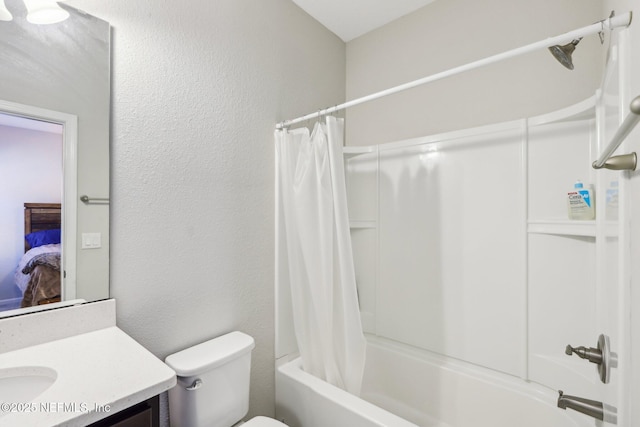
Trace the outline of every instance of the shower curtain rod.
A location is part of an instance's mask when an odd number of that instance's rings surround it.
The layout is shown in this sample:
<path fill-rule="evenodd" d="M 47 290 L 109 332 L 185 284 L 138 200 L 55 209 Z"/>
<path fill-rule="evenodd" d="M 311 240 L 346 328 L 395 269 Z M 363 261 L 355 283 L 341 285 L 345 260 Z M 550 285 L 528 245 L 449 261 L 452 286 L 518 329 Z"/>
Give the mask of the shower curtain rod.
<path fill-rule="evenodd" d="M 553 37 L 498 54 L 441 72 L 410 82 L 387 89 L 331 107 L 293 119 L 281 122 L 276 125 L 276 129 L 282 129 L 294 124 L 325 115 L 406 90 L 477 68 L 507 59 L 542 48 L 564 44 L 588 35 L 630 25 L 632 17 L 631 11 L 620 15 L 612 16 L 596 23 Z"/>

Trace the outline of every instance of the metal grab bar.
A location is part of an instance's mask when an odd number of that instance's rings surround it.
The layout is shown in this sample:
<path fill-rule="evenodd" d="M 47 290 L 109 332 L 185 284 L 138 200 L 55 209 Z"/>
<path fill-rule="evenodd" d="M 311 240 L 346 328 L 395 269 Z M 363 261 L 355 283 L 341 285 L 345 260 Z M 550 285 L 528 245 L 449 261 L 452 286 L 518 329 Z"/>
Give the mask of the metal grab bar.
<path fill-rule="evenodd" d="M 80 198 L 81 201 L 86 204 L 90 204 L 94 203 L 99 204 L 108 204 L 109 202 L 109 198 L 96 198 L 90 197 L 86 195 L 82 195 Z"/>
<path fill-rule="evenodd" d="M 609 144 L 598 159 L 591 165 L 595 169 L 599 169 L 604 168 L 616 170 L 635 170 L 637 165 L 637 157 L 635 152 L 630 154 L 615 156 L 611 156 L 640 121 L 640 96 L 636 96 L 630 104 L 630 112 L 620 126 Z"/>

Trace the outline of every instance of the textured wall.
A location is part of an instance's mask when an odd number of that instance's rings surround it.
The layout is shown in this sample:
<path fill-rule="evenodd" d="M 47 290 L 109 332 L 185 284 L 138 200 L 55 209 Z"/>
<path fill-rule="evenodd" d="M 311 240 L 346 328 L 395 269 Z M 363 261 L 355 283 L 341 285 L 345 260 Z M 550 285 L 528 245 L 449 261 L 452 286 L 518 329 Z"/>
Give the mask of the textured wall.
<path fill-rule="evenodd" d="M 188 1 L 74 0 L 68 3 L 111 22 L 113 29 L 112 171 L 111 238 L 111 296 L 117 299 L 118 325 L 160 358 L 178 350 L 232 330 L 241 330 L 257 338 L 253 361 L 251 414 L 273 414 L 274 408 L 274 254 L 274 174 L 273 131 L 275 122 L 344 101 L 344 44 L 288 0 L 208 0 Z"/>
<path fill-rule="evenodd" d="M 602 1 L 546 0 L 541 1 L 521 0 L 447 0 L 436 1 L 413 13 L 352 41 L 347 44 L 347 99 L 352 99 L 401 84 L 588 25 L 607 16 L 602 10 Z M 365 145 L 393 141 L 537 115 L 568 106 L 593 95 L 601 75 L 601 48 L 597 35 L 584 38 L 574 54 L 575 71 L 569 71 L 556 62 L 545 49 L 423 86 L 347 110 L 347 145 Z"/>

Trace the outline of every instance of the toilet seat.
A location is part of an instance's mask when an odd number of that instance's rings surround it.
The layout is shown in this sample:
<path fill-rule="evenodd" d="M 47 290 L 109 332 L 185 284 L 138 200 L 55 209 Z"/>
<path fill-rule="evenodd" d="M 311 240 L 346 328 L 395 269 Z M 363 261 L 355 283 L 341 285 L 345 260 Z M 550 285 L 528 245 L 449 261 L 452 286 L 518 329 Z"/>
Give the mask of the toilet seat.
<path fill-rule="evenodd" d="M 241 427 L 287 427 L 286 425 L 274 419 L 262 416 L 257 416 L 244 423 Z"/>

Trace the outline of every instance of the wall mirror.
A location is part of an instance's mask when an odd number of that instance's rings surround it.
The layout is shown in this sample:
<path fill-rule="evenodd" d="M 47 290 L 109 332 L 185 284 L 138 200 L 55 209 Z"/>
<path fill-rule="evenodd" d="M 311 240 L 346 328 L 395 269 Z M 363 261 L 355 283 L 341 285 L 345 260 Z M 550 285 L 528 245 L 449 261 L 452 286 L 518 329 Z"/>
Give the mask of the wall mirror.
<path fill-rule="evenodd" d="M 49 2 L 59 22 L 43 24 L 29 0 L 0 0 L 0 152 L 0 235 L 4 236 L 0 244 L 0 317 L 27 313 L 79 301 L 93 301 L 109 298 L 109 191 L 110 29 L 109 23 L 63 3 Z"/>

